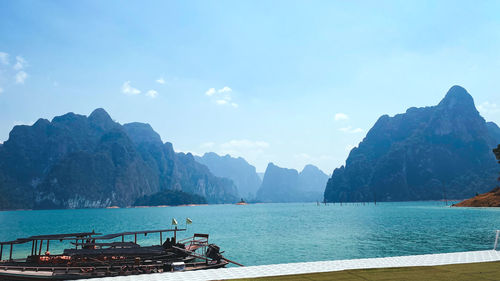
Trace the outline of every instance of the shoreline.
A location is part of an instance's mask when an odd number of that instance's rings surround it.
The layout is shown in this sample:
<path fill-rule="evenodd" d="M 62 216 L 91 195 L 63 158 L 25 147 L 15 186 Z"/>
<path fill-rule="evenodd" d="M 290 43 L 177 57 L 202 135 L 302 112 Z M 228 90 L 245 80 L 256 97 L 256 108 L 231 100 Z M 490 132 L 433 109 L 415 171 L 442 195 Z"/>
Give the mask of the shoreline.
<path fill-rule="evenodd" d="M 172 205 L 145 206 L 127 206 L 123 207 L 117 206 L 113 206 L 94 208 L 77 208 L 55 209 L 8 209 L 0 210 L 0 212 L 23 211 L 44 211 L 67 210 L 78 210 L 101 209 L 132 209 L 136 208 L 175 207 L 188 207 L 203 206 L 226 205 L 239 205 L 236 203 L 218 203 L 216 204 L 194 204 Z M 450 205 L 451 208 L 453 202 L 461 200 L 446 200 L 440 199 L 438 200 L 427 200 L 405 201 L 377 201 L 377 204 L 406 203 L 431 202 L 443 202 L 447 201 Z M 313 204 L 315 205 L 319 202 L 313 201 L 309 202 L 246 202 L 245 206 L 246 205 L 273 204 Z M 346 205 L 357 204 L 374 205 L 374 202 L 363 202 L 327 202 L 326 205 L 341 205 L 339 204 Z M 323 206 L 325 204 L 321 201 L 319 205 Z M 487 208 L 495 208 L 493 207 L 484 207 Z"/>

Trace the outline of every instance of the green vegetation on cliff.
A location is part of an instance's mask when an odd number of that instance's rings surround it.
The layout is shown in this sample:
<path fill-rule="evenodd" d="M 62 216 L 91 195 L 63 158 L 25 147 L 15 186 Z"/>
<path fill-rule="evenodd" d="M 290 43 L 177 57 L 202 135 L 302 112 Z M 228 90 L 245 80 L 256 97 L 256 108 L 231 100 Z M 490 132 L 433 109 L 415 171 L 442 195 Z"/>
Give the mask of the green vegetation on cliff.
<path fill-rule="evenodd" d="M 15 126 L 10 133 L 9 138 L 0 148 L 0 209 L 65 208 L 96 208 L 112 206 L 129 207 L 139 198 L 166 190 L 174 190 L 198 195 L 204 198 L 210 203 L 236 203 L 239 197 L 234 183 L 230 180 L 214 176 L 205 166 L 195 161 L 191 154 L 175 153 L 171 143 L 163 143 L 160 137 L 148 124 L 134 123 L 122 125 L 113 121 L 104 109 L 96 109 L 89 117 L 72 113 L 56 117 L 51 121 L 40 119 L 31 126 Z"/>
<path fill-rule="evenodd" d="M 134 206 L 165 206 L 163 205 L 174 206 L 192 204 L 205 204 L 207 203 L 204 197 L 180 191 L 165 190 L 160 192 L 150 195 L 143 196 L 135 201 Z"/>

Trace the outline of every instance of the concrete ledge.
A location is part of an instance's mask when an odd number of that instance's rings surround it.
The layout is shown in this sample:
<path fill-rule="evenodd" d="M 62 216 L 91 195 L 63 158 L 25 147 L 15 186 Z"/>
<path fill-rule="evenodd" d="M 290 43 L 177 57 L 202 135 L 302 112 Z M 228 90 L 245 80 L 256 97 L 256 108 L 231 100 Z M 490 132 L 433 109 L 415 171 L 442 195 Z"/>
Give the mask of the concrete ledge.
<path fill-rule="evenodd" d="M 327 261 L 279 264 L 256 266 L 240 267 L 184 272 L 151 274 L 119 277 L 101 278 L 92 280 L 113 281 L 140 281 L 144 280 L 161 281 L 191 281 L 214 280 L 246 278 L 262 277 L 326 272 L 354 269 L 387 268 L 394 267 L 429 266 L 500 261 L 500 251 L 488 250 L 490 251 L 478 251 L 435 254 L 392 257 L 380 258 L 358 259 Z"/>

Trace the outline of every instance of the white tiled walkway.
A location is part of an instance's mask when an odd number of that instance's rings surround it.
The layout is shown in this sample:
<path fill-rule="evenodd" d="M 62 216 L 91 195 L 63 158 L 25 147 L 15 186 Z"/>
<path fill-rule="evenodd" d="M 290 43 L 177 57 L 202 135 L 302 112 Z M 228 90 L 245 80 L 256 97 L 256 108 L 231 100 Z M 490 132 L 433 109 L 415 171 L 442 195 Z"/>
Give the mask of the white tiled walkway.
<path fill-rule="evenodd" d="M 487 251 L 478 251 L 421 255 L 380 258 L 360 259 L 327 261 L 296 263 L 265 265 L 259 266 L 237 267 L 186 272 L 166 273 L 153 274 L 119 277 L 93 279 L 91 280 L 112 281 L 168 281 L 183 281 L 214 280 L 244 278 L 273 276 L 336 271 L 351 269 L 386 268 L 391 267 L 426 266 L 483 262 L 496 261 L 500 261 L 500 251 L 489 250 Z"/>

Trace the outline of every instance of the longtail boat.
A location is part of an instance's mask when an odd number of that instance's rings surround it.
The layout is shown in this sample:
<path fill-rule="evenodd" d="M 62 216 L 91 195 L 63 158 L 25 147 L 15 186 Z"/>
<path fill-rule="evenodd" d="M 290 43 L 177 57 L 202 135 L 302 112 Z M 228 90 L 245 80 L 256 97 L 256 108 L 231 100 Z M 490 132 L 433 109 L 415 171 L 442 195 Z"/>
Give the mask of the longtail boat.
<path fill-rule="evenodd" d="M 221 268 L 231 263 L 241 266 L 242 265 L 225 258 L 217 245 L 208 243 L 209 234 L 196 234 L 188 238 L 177 240 L 177 232 L 187 230 L 176 228 L 170 229 L 126 232 L 104 235 L 94 232 L 42 235 L 16 239 L 12 241 L 0 242 L 0 280 L 70 280 L 141 274 Z M 31 243 L 31 252 L 25 259 L 13 259 L 13 250 L 15 245 Z M 158 245 L 140 246 L 137 241 L 141 235 L 158 235 Z M 59 242 L 69 244 L 72 248 L 65 248 L 61 254 L 50 254 L 50 245 Z M 8 255 L 8 259 L 2 259 Z M 9 254 L 5 253 L 8 248 Z"/>

